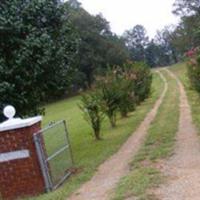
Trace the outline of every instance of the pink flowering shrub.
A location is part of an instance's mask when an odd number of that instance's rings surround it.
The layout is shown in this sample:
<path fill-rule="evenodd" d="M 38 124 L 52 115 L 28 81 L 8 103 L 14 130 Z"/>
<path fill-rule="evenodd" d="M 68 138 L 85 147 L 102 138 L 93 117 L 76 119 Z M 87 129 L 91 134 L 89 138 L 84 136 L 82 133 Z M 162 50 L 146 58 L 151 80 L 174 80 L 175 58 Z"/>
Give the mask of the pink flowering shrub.
<path fill-rule="evenodd" d="M 200 93 L 200 48 L 196 48 L 192 49 L 186 53 L 186 56 L 188 60 L 187 62 L 187 66 L 188 76 L 191 83 L 192 87 Z"/>
<path fill-rule="evenodd" d="M 143 101 L 150 95 L 152 79 L 151 69 L 144 63 L 137 63 L 127 62 L 124 66 L 118 67 L 117 66 L 109 70 L 103 75 L 96 77 L 96 81 L 93 87 L 93 91 L 87 94 L 82 96 L 81 103 L 79 106 L 82 111 L 83 111 L 85 119 L 89 122 L 93 130 L 95 138 L 99 141 L 101 139 L 100 135 L 100 131 L 102 126 L 102 122 L 105 116 L 108 118 L 112 127 L 115 127 L 118 113 L 120 113 L 122 117 L 128 117 L 129 113 L 134 111 L 136 106 Z"/>

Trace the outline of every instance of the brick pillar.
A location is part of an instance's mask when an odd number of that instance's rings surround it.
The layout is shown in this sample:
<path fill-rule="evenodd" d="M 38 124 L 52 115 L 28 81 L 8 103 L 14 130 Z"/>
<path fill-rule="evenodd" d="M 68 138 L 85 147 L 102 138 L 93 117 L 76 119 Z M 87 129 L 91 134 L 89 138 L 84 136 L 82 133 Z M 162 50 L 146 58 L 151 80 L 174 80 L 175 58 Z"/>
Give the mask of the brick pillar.
<path fill-rule="evenodd" d="M 27 120 L 23 120 L 19 119 L 15 120 L 12 119 L 12 123 L 8 122 L 10 121 L 0 124 L 0 192 L 3 199 L 15 199 L 19 197 L 24 197 L 28 196 L 37 195 L 45 191 L 45 186 L 36 151 L 35 145 L 33 139 L 33 134 L 40 130 L 41 117 L 37 117 L 35 118 L 31 118 Z"/>

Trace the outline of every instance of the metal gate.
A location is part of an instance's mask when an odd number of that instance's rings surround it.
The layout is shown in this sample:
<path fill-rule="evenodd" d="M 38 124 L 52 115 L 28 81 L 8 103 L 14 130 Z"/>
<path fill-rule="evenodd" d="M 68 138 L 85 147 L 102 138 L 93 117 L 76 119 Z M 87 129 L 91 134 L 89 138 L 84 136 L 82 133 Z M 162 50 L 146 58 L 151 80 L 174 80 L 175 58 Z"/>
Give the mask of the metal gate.
<path fill-rule="evenodd" d="M 71 170 L 73 166 L 73 160 L 72 153 L 65 121 L 59 121 L 59 122 L 52 124 L 45 128 L 34 134 L 34 140 L 37 152 L 37 153 L 41 168 L 45 183 L 46 189 L 47 192 L 55 189 L 65 181 L 70 175 L 72 170 Z"/>

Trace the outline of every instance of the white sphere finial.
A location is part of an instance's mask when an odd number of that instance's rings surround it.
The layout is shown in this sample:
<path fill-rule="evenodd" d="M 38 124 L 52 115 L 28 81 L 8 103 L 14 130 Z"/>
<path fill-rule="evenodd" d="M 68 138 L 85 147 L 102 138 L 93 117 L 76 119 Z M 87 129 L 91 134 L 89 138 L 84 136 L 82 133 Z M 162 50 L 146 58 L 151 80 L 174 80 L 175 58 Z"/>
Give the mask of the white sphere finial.
<path fill-rule="evenodd" d="M 6 117 L 10 120 L 11 119 L 15 116 L 16 112 L 15 108 L 13 106 L 9 105 L 4 108 L 3 112 L 5 116 Z"/>

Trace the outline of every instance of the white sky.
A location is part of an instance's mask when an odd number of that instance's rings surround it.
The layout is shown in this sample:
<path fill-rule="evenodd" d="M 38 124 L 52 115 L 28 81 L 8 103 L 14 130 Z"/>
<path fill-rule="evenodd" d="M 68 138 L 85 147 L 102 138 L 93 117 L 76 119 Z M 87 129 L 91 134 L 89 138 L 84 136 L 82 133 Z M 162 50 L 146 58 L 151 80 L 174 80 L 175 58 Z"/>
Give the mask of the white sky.
<path fill-rule="evenodd" d="M 178 18 L 172 14 L 172 6 L 175 0 L 79 0 L 82 4 L 82 5 L 89 13 L 93 14 L 97 14 L 102 13 L 103 15 L 110 23 L 112 31 L 120 35 L 126 30 L 131 28 L 137 24 L 143 25 L 147 30 L 149 36 L 153 38 L 156 33 L 156 30 L 161 29 L 166 25 L 175 24 L 178 22 Z"/>

